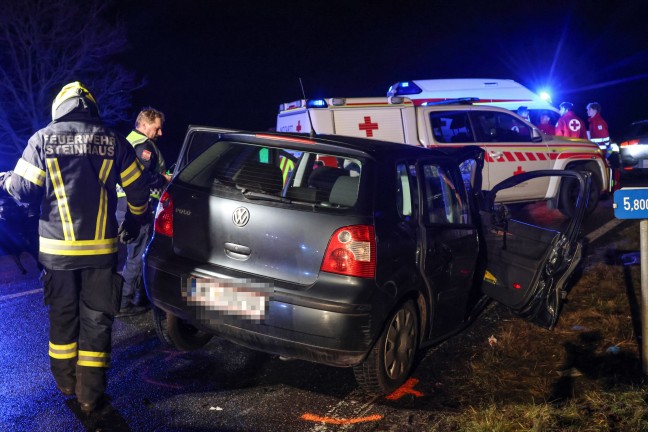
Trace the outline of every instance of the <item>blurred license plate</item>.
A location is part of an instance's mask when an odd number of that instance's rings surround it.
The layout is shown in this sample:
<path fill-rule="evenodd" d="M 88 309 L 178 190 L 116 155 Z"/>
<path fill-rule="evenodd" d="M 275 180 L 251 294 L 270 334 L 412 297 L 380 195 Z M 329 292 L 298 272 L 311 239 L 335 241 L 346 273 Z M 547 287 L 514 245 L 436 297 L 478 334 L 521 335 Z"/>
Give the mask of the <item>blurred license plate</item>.
<path fill-rule="evenodd" d="M 183 296 L 189 304 L 203 307 L 209 310 L 218 311 L 228 315 L 257 320 L 265 318 L 270 294 L 273 290 L 271 284 L 258 282 L 247 279 L 235 279 L 205 278 L 190 276 L 183 287 Z"/>

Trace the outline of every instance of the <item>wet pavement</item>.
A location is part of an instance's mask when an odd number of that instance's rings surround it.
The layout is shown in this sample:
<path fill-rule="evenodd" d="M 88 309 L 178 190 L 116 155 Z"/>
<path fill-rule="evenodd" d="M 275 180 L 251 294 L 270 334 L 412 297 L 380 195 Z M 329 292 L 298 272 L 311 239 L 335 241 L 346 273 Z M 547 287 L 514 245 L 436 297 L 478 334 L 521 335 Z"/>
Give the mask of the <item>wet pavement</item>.
<path fill-rule="evenodd" d="M 47 312 L 35 262 L 28 254 L 22 254 L 21 259 L 28 273 L 22 275 L 9 255 L 0 255 L 0 417 L 0 431 L 336 431 L 340 430 L 373 431 L 423 430 L 432 412 L 437 409 L 433 395 L 441 372 L 434 369 L 434 349 L 426 351 L 412 378 L 400 393 L 390 398 L 368 395 L 357 389 L 351 370 L 324 366 L 301 361 L 286 361 L 214 338 L 204 349 L 192 352 L 180 352 L 164 347 L 155 335 L 150 311 L 143 315 L 115 320 L 111 366 L 108 373 L 107 403 L 96 413 L 89 416 L 82 414 L 75 399 L 58 393 L 50 373 L 47 350 L 48 336 Z M 588 230 L 613 219 L 611 203 L 606 202 L 589 225 Z M 488 325 L 496 320 L 489 318 L 488 309 L 474 325 Z"/>

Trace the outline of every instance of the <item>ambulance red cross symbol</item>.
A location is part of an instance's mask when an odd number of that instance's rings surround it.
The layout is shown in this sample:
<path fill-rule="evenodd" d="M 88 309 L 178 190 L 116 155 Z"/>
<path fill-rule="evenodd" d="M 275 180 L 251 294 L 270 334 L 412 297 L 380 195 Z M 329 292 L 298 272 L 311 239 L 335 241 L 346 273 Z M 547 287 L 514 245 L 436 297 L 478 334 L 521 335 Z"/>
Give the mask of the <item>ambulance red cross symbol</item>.
<path fill-rule="evenodd" d="M 581 125 L 580 126 L 580 122 L 574 119 L 572 119 L 569 124 L 570 131 L 571 130 L 575 132 L 579 130 Z"/>
<path fill-rule="evenodd" d="M 373 131 L 379 129 L 378 123 L 375 123 L 371 122 L 371 117 L 369 116 L 364 116 L 364 122 L 359 124 L 359 130 L 367 132 L 366 133 L 366 137 L 373 137 Z"/>

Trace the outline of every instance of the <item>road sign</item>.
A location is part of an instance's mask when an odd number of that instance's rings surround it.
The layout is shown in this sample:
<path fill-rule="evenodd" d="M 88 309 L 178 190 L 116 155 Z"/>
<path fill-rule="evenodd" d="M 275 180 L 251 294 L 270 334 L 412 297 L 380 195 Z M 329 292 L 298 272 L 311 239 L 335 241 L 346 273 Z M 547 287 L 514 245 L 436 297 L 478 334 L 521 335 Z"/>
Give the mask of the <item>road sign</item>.
<path fill-rule="evenodd" d="M 614 192 L 614 201 L 613 205 L 614 211 L 614 216 L 618 219 L 648 219 L 648 188 L 623 188 Z"/>

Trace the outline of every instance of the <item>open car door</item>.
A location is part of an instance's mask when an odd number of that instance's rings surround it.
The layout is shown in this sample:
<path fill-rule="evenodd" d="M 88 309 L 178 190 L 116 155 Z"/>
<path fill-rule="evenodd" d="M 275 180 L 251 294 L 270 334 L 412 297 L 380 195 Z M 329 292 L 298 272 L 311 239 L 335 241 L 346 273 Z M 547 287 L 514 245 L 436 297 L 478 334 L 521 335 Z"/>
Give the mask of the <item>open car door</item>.
<path fill-rule="evenodd" d="M 590 175 L 569 171 L 541 170 L 520 174 L 506 180 L 497 185 L 486 195 L 480 212 L 487 257 L 486 268 L 482 284 L 483 293 L 507 306 L 517 315 L 545 328 L 552 328 L 557 321 L 563 301 L 566 295 L 566 285 L 581 259 L 582 245 L 580 238 L 580 229 L 586 206 L 585 200 L 589 195 Z M 559 227 L 548 228 L 537 225 L 535 221 L 531 223 L 513 218 L 505 205 L 495 203 L 497 192 L 536 178 L 545 176 L 561 176 L 561 181 L 567 178 L 576 178 L 579 183 L 579 190 L 574 217 L 568 220 L 563 220 Z"/>

